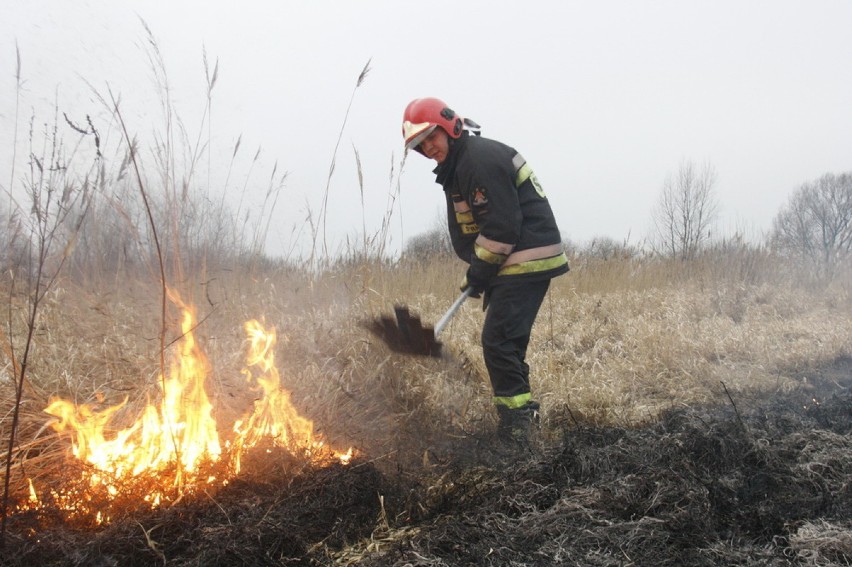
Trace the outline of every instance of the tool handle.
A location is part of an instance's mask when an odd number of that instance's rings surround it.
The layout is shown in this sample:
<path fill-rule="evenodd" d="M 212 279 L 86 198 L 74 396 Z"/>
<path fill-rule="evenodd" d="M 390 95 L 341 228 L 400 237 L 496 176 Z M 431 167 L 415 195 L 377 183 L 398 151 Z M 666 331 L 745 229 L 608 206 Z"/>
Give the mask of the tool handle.
<path fill-rule="evenodd" d="M 436 339 L 464 302 L 475 290 L 469 285 L 456 300 L 434 327 L 434 335 Z"/>

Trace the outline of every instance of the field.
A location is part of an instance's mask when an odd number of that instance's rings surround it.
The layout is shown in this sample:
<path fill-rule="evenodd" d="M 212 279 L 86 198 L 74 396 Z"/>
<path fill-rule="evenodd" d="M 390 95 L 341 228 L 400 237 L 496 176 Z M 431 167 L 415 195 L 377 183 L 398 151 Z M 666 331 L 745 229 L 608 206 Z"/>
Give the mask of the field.
<path fill-rule="evenodd" d="M 190 328 L 181 328 L 181 308 L 152 275 L 64 275 L 42 301 L 35 326 L 9 479 L 12 499 L 6 521 L 4 565 L 368 565 L 372 566 L 483 565 L 849 565 L 852 561 L 852 291 L 846 278 L 819 283 L 765 251 L 743 249 L 711 252 L 689 263 L 646 258 L 572 258 L 572 273 L 555 280 L 538 318 L 528 356 L 534 394 L 543 406 L 541 429 L 530 451 L 508 451 L 492 439 L 495 418 L 478 342 L 482 313 L 478 299 L 466 303 L 443 334 L 443 358 L 395 355 L 363 325 L 403 302 L 429 322 L 437 321 L 457 294 L 462 265 L 446 257 L 426 262 L 342 261 L 317 273 L 273 261 L 173 276 L 169 288 L 196 312 Z M 104 435 L 131 424 L 159 396 L 172 357 L 190 332 L 209 364 L 203 383 L 225 452 L 233 451 L 234 424 L 263 397 L 247 378 L 245 322 L 252 319 L 277 332 L 274 353 L 282 390 L 326 448 L 355 450 L 350 461 L 327 459 L 318 451 L 267 442 L 245 451 L 240 469 L 209 465 L 216 482 L 200 486 L 177 479 L 174 465 L 100 483 L 118 488 L 104 493 L 92 480 L 93 466 L 72 455 L 72 434 L 56 432 L 44 410 L 57 397 L 96 413 L 128 400 L 109 417 Z M 7 441 L 15 395 L 13 360 L 20 360 L 29 298 L 3 283 L 8 303 L 2 381 L 3 439 Z M 157 506 L 140 496 L 162 492 Z"/>

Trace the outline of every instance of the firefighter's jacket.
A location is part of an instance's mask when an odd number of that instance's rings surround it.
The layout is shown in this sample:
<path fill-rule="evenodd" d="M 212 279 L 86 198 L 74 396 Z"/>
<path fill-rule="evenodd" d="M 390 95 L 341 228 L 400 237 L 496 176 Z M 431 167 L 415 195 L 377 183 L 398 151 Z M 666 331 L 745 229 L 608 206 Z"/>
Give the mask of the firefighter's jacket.
<path fill-rule="evenodd" d="M 568 262 L 563 250 L 561 235 L 549 203 L 535 175 L 523 157 L 511 147 L 497 141 L 472 135 L 464 130 L 460 138 L 452 140 L 448 156 L 434 171 L 437 181 L 444 189 L 447 206 L 449 232 L 454 250 L 461 259 L 468 263 L 483 262 L 489 265 L 497 275 L 493 284 L 506 278 L 547 279 L 568 272 Z"/>

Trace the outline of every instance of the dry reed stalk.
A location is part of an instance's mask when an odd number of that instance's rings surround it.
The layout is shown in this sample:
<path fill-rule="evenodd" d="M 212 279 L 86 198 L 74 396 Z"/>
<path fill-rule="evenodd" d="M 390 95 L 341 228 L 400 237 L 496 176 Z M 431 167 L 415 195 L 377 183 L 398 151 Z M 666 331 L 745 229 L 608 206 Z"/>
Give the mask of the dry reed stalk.
<path fill-rule="evenodd" d="M 361 71 L 351 94 L 349 102 L 343 119 L 338 137 L 332 155 L 331 161 L 317 221 L 318 226 L 313 226 L 312 237 L 312 246 L 309 264 L 314 268 L 316 257 L 316 248 L 320 235 L 318 231 L 321 228 L 323 260 L 327 262 L 330 258 L 328 251 L 328 243 L 326 230 L 326 226 L 328 207 L 328 198 L 330 190 L 330 184 L 336 165 L 337 153 L 339 146 L 357 90 L 363 83 L 370 70 L 370 58 Z"/>

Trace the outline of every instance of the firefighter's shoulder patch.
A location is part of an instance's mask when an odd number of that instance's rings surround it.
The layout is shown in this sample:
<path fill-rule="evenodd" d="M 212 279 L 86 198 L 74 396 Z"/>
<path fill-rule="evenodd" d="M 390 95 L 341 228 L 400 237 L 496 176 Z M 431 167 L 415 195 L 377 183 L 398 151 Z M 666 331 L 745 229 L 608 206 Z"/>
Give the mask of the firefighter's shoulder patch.
<path fill-rule="evenodd" d="M 488 201 L 485 188 L 483 187 L 479 187 L 473 190 L 473 195 L 471 204 L 475 207 L 480 207 L 486 205 Z"/>

